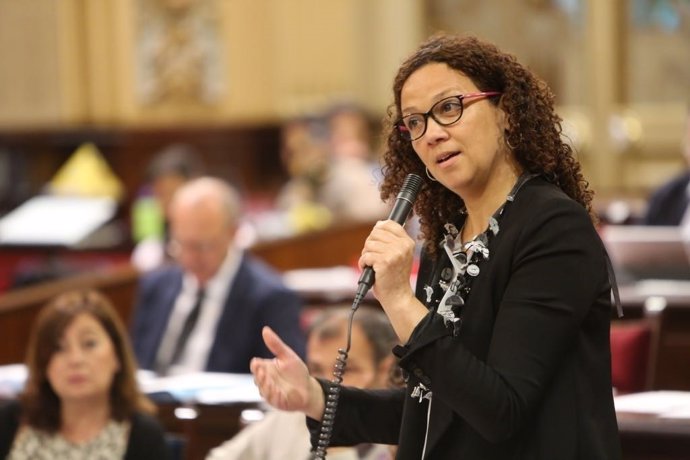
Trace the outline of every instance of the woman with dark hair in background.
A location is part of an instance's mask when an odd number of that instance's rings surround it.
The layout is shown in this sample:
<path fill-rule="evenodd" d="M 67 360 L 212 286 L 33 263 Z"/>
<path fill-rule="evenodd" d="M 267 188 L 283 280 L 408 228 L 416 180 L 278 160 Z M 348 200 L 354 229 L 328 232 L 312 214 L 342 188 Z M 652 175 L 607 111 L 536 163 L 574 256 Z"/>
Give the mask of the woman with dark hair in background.
<path fill-rule="evenodd" d="M 166 459 L 169 455 L 162 428 L 153 416 L 155 406 L 138 388 L 135 376 L 136 366 L 125 329 L 115 310 L 105 297 L 96 291 L 72 291 L 59 296 L 42 309 L 34 325 L 27 353 L 28 380 L 20 398 L 0 408 L 0 457 L 15 460 L 27 459 L 40 460 L 120 459 L 133 460 Z"/>

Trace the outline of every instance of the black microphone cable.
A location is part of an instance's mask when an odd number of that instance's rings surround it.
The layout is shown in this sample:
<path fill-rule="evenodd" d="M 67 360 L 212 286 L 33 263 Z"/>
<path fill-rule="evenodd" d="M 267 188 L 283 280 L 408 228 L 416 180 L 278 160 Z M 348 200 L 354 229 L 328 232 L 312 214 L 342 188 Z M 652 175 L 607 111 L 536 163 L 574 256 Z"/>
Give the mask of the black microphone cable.
<path fill-rule="evenodd" d="M 339 348 L 333 373 L 334 377 L 329 383 L 325 398 L 325 408 L 321 423 L 319 436 L 316 449 L 311 456 L 311 460 L 324 460 L 326 456 L 326 451 L 329 446 L 341 389 L 342 380 L 351 346 L 351 335 L 354 315 L 364 297 L 374 283 L 374 270 L 366 266 L 358 281 L 358 288 L 353 301 L 349 315 L 347 333 L 346 349 Z M 388 220 L 393 220 L 403 226 L 411 211 L 415 200 L 422 183 L 421 177 L 415 174 L 408 174 L 402 186 Z"/>
<path fill-rule="evenodd" d="M 324 460 L 326 457 L 326 451 L 329 446 L 332 433 L 341 386 L 349 352 L 351 347 L 351 336 L 354 314 L 362 300 L 355 298 L 350 311 L 348 321 L 346 349 L 339 348 L 333 373 L 334 377 L 329 383 L 327 392 L 325 398 L 325 408 L 321 424 L 317 447 L 311 458 L 313 460 Z"/>

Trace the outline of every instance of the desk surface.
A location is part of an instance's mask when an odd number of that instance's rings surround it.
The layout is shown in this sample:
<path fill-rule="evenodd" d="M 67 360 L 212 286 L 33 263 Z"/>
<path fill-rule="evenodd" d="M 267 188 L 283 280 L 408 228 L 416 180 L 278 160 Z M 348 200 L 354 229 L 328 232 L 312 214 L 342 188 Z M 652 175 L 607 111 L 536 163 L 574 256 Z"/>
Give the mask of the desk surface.
<path fill-rule="evenodd" d="M 180 436 L 185 441 L 184 460 L 204 460 L 210 450 L 231 438 L 243 428 L 241 417 L 243 411 L 247 409 L 262 409 L 258 403 L 196 404 L 183 405 L 175 403 L 158 403 L 158 417 L 167 432 Z M 618 421 L 623 455 L 622 460 L 688 460 L 690 451 L 690 419 L 660 419 L 654 416 L 626 413 L 618 413 Z"/>
<path fill-rule="evenodd" d="M 673 460 L 688 459 L 690 450 L 690 392 L 676 391 L 653 391 L 641 393 L 624 395 L 615 397 L 619 429 L 624 460 Z"/>
<path fill-rule="evenodd" d="M 690 419 L 661 419 L 655 416 L 634 414 L 618 413 L 618 422 L 623 456 L 623 460 L 687 460 L 690 456 Z"/>
<path fill-rule="evenodd" d="M 185 460 L 203 460 L 211 449 L 221 444 L 236 434 L 242 429 L 241 417 L 242 411 L 246 409 L 256 409 L 260 406 L 256 403 L 234 403 L 218 405 L 199 404 L 183 405 L 172 403 L 158 403 L 158 417 L 167 432 L 181 436 L 185 441 Z"/>
<path fill-rule="evenodd" d="M 680 280 L 659 280 L 650 279 L 638 281 L 632 284 L 619 285 L 621 300 L 624 306 L 643 306 L 646 301 L 651 297 L 660 297 L 665 299 L 667 305 L 678 307 L 686 307 L 690 308 L 690 281 Z"/>
<path fill-rule="evenodd" d="M 182 405 L 165 403 L 159 405 L 159 418 L 168 431 L 183 436 L 187 441 L 186 460 L 204 459 L 205 455 L 214 447 L 229 439 L 242 429 L 241 415 L 243 410 L 261 408 L 258 403 L 236 403 L 217 405 L 200 404 Z M 619 411 L 617 415 L 623 454 L 623 460 L 687 460 L 690 456 L 690 418 L 666 418 L 653 414 L 646 414 Z"/>

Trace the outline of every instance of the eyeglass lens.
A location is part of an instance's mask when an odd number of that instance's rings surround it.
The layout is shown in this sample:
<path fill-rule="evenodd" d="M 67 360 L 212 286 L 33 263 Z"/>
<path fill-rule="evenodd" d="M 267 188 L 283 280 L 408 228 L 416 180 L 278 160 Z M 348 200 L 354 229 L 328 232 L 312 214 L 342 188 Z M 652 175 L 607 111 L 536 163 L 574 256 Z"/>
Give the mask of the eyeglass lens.
<path fill-rule="evenodd" d="M 461 118 L 463 111 L 463 107 L 462 96 L 453 96 L 441 100 L 434 104 L 428 112 L 413 114 L 403 117 L 401 121 L 406 129 L 400 131 L 404 134 L 407 134 L 411 140 L 416 140 L 425 134 L 429 116 L 443 127 L 457 122 Z"/>

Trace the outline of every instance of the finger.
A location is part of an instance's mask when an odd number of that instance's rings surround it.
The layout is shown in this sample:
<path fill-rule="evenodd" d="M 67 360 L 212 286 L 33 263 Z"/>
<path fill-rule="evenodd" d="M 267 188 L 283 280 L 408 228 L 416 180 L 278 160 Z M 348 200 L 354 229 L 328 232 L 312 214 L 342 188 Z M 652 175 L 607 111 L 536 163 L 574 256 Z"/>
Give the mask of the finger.
<path fill-rule="evenodd" d="M 279 360 L 297 357 L 297 354 L 286 344 L 282 340 L 269 326 L 265 326 L 262 330 L 262 336 L 267 347 Z"/>
<path fill-rule="evenodd" d="M 260 378 L 264 376 L 268 372 L 267 369 L 269 366 L 273 365 L 273 359 L 264 359 L 254 357 L 250 362 L 250 369 L 251 373 L 255 375 L 256 378 Z"/>
<path fill-rule="evenodd" d="M 257 377 L 257 373 L 261 371 L 262 364 L 261 363 L 261 359 L 259 358 L 252 358 L 250 361 L 250 372 L 256 377 Z"/>
<path fill-rule="evenodd" d="M 365 267 L 370 266 L 369 263 L 369 258 L 366 252 L 363 252 L 358 261 L 358 266 L 360 270 L 364 270 Z"/>
<path fill-rule="evenodd" d="M 274 405 L 274 401 L 275 397 L 276 387 L 275 383 L 271 377 L 266 373 L 264 373 L 257 386 L 260 394 L 269 404 Z"/>

